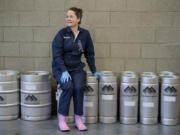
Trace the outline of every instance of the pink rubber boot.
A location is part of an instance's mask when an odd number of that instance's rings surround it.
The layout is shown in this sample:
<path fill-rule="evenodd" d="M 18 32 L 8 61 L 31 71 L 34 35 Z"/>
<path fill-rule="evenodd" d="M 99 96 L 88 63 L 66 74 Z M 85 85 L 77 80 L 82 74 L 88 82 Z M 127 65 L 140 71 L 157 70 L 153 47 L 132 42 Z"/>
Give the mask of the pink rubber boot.
<path fill-rule="evenodd" d="M 64 132 L 70 131 L 70 129 L 67 124 L 66 121 L 66 120 L 65 116 L 64 116 L 60 114 L 58 114 L 59 123 L 58 124 L 60 130 Z"/>
<path fill-rule="evenodd" d="M 86 131 L 87 129 L 87 127 L 83 124 L 82 119 L 82 117 L 78 115 L 75 115 L 75 122 L 76 126 L 78 129 L 78 130 L 82 131 Z"/>

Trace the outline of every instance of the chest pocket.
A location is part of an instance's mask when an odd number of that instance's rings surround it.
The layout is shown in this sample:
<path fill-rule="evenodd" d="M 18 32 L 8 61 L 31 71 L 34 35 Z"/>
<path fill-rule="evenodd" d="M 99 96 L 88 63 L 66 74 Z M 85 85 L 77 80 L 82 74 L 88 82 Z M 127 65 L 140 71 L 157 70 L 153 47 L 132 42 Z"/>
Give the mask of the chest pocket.
<path fill-rule="evenodd" d="M 75 49 L 73 45 L 73 37 L 71 35 L 67 35 L 63 37 L 64 39 L 64 51 L 67 52 L 71 52 Z"/>

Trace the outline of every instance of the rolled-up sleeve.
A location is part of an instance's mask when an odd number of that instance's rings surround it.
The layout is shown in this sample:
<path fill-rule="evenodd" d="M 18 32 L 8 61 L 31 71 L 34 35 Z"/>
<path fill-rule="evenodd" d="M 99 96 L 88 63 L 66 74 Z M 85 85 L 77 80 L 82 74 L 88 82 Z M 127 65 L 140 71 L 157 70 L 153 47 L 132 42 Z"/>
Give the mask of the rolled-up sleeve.
<path fill-rule="evenodd" d="M 62 72 L 66 71 L 66 67 L 64 63 L 64 59 L 63 44 L 63 37 L 61 32 L 62 31 L 58 32 L 54 39 L 52 43 L 52 55 L 53 59 L 52 64 L 52 71 L 54 76 L 57 82 L 58 81 L 59 81 L 61 73 Z"/>
<path fill-rule="evenodd" d="M 87 42 L 86 42 L 84 55 L 88 64 L 89 67 L 92 73 L 95 73 L 96 71 L 95 60 L 94 56 L 95 56 L 93 43 L 90 35 L 88 31 L 87 34 L 88 34 L 87 37 Z"/>

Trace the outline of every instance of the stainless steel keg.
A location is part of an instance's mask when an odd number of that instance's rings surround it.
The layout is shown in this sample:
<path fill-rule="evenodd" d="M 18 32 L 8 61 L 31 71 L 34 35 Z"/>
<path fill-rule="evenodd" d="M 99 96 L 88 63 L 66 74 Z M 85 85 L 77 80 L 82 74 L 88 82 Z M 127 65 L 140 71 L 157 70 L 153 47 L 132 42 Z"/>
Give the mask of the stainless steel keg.
<path fill-rule="evenodd" d="M 138 96 L 139 92 L 138 87 L 138 76 L 135 74 L 122 74 L 121 80 L 120 93 L 120 122 L 124 124 L 133 124 L 137 123 L 138 111 Z"/>
<path fill-rule="evenodd" d="M 84 113 L 83 118 L 83 122 L 86 123 L 97 123 L 98 119 L 98 82 L 97 77 L 96 77 L 91 74 L 87 74 L 87 80 L 86 89 L 84 95 L 83 111 Z"/>
<path fill-rule="evenodd" d="M 67 123 L 73 123 L 74 121 L 74 108 L 73 97 L 72 97 L 70 102 L 69 113 L 67 117 L 66 118 Z M 58 84 L 57 89 L 56 95 L 57 105 L 57 114 L 58 112 L 59 105 L 59 101 L 62 91 L 61 87 L 60 89 L 60 84 Z"/>
<path fill-rule="evenodd" d="M 0 70 L 0 120 L 8 120 L 17 119 L 19 116 L 19 72 L 10 70 Z"/>
<path fill-rule="evenodd" d="M 100 78 L 99 91 L 99 118 L 100 122 L 105 123 L 112 123 L 116 122 L 117 118 L 117 77 L 115 75 L 111 74 L 102 74 L 104 75 Z"/>
<path fill-rule="evenodd" d="M 143 124 L 156 124 L 158 122 L 158 118 L 159 102 L 159 84 L 158 77 L 154 74 L 145 74 L 148 76 L 143 75 L 142 77 L 141 75 L 141 79 L 140 96 L 140 122 Z"/>
<path fill-rule="evenodd" d="M 43 71 L 27 71 L 29 72 L 22 73 L 21 76 L 21 111 L 22 119 L 27 120 L 34 121 L 41 120 L 45 120 L 50 118 L 51 116 L 51 84 L 50 80 L 51 78 L 49 74 L 49 72 Z"/>
<path fill-rule="evenodd" d="M 173 75 L 169 76 L 166 76 L 162 77 L 161 94 L 161 123 L 165 125 L 175 125 L 179 124 L 180 108 L 180 80 L 179 76 Z"/>

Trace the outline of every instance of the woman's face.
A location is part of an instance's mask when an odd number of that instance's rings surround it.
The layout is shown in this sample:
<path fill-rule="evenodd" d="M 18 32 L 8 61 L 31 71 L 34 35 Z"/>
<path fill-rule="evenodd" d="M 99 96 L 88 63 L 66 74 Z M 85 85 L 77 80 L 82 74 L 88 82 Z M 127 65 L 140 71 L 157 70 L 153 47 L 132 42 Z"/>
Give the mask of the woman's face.
<path fill-rule="evenodd" d="M 77 26 L 80 20 L 80 19 L 76 17 L 78 16 L 76 16 L 74 11 L 70 10 L 68 10 L 66 14 L 66 22 L 67 26 L 72 27 L 73 27 Z"/>

